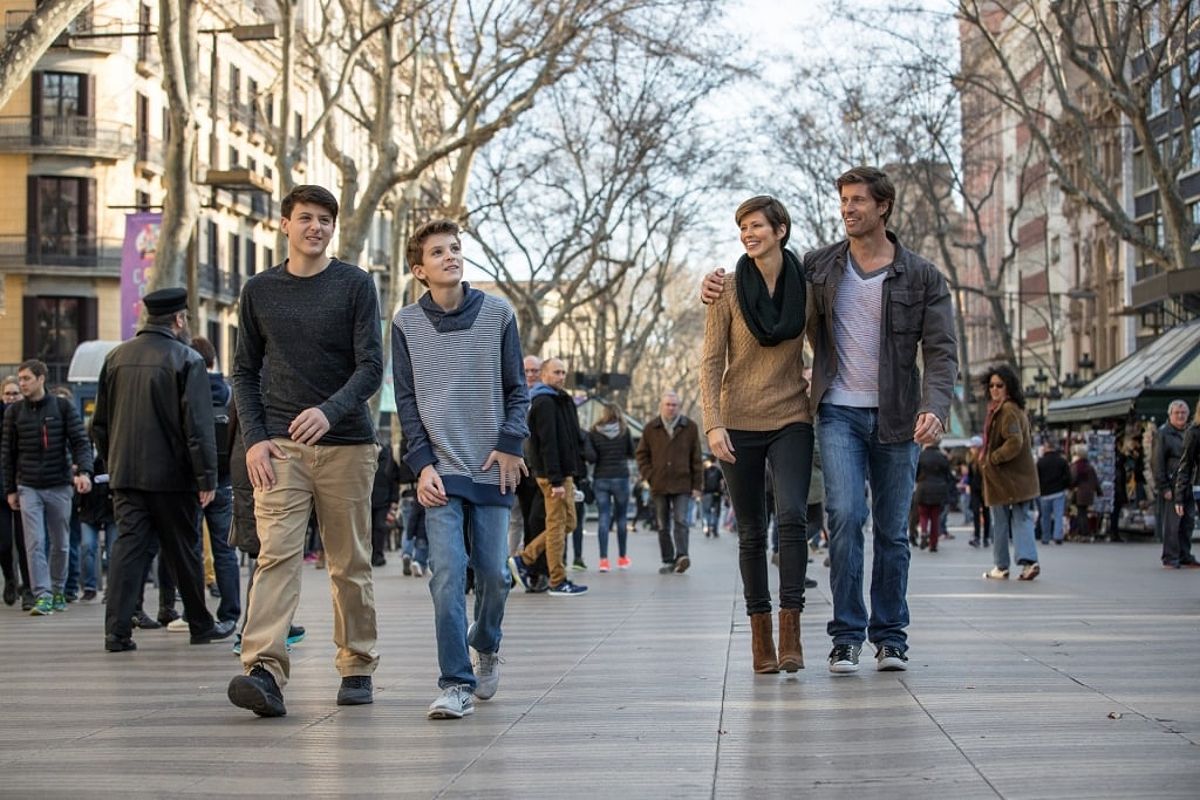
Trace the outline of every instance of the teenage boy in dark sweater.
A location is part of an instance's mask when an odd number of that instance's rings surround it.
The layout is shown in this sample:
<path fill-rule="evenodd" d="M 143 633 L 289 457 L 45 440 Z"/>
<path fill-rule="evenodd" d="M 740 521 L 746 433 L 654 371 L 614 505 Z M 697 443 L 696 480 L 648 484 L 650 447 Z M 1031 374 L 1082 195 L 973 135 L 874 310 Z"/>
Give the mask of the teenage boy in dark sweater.
<path fill-rule="evenodd" d="M 474 712 L 474 699 L 487 700 L 497 691 L 501 625 L 509 586 L 507 528 L 517 485 L 527 470 L 522 457 L 529 403 L 514 310 L 506 301 L 471 288 L 463 280 L 458 226 L 446 219 L 423 224 L 412 236 L 406 254 L 415 277 L 430 290 L 416 303 L 400 310 L 393 319 L 392 338 L 394 383 L 398 413 L 408 447 L 404 460 L 418 476 L 417 499 L 424 508 L 433 575 L 431 583 L 442 694 L 428 707 L 430 719 L 459 719 Z M 467 565 L 474 570 L 475 614 L 468 629 L 465 598 Z M 468 557 L 462 529 L 468 517 L 471 546 Z M 473 670 L 468 646 L 476 650 L 479 658 Z"/>
<path fill-rule="evenodd" d="M 287 261 L 249 279 L 240 297 L 239 338 L 233 376 L 237 410 L 246 449 L 246 466 L 255 494 L 255 513 L 261 546 L 242 641 L 243 674 L 232 679 L 227 692 L 231 702 L 264 717 L 286 714 L 281 692 L 291 672 L 286 640 L 299 597 L 305 535 L 313 507 L 319 520 L 333 596 L 335 621 L 336 666 L 342 678 L 337 704 L 354 705 L 372 703 L 372 674 L 377 666 L 376 617 L 370 561 L 371 533 L 370 498 L 378 446 L 367 402 L 382 383 L 382 349 L 378 302 L 373 282 L 364 270 L 325 255 L 335 228 L 338 205 L 331 192 L 316 185 L 300 185 L 283 198 L 281 227 L 288 240 Z M 264 388 L 261 378 L 264 363 L 270 364 L 270 380 Z"/>

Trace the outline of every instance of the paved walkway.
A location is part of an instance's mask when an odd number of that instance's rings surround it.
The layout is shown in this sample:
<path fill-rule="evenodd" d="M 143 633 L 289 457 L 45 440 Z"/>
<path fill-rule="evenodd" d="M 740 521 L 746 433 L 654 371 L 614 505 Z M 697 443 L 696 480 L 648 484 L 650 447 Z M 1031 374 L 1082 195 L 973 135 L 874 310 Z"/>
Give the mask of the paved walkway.
<path fill-rule="evenodd" d="M 981 581 L 989 556 L 969 548 L 962 531 L 937 554 L 915 553 L 910 586 L 912 666 L 908 673 L 876 673 L 868 656 L 858 675 L 833 677 L 827 669 L 828 574 L 818 561 L 802 634 L 809 666 L 796 677 L 752 675 L 732 538 L 693 540 L 693 568 L 686 576 L 658 576 L 656 538 L 644 533 L 631 536 L 632 571 L 576 575 L 593 590 L 578 599 L 512 594 L 509 602 L 500 693 L 462 722 L 427 722 L 423 712 L 437 692 L 431 606 L 424 580 L 402 576 L 395 561 L 377 572 L 381 660 L 374 706 L 338 708 L 326 574 L 308 569 L 298 622 L 308 627 L 309 638 L 297 648 L 286 719 L 260 720 L 227 704 L 224 687 L 238 666 L 226 643 L 194 648 L 181 633 L 140 632 L 136 654 L 103 653 L 101 605 L 73 605 L 68 613 L 40 620 L 0 607 L 0 797 L 228 796 L 232 795 L 487 798 L 777 798 L 870 796 L 892 798 L 1198 798 L 1200 790 L 1200 571 L 1162 571 L 1153 545 L 1070 545 L 1043 550 L 1043 576 L 1033 583 Z"/>

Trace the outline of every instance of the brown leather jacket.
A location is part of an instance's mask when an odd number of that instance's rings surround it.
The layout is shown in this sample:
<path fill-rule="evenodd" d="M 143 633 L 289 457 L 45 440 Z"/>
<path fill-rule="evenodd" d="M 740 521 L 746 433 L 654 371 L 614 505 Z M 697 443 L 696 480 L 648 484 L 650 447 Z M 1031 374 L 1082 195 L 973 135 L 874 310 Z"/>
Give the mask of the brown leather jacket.
<path fill-rule="evenodd" d="M 674 436 L 669 436 L 660 416 L 656 415 L 644 428 L 641 440 L 635 454 L 641 477 L 649 482 L 652 494 L 684 494 L 701 491 L 703 475 L 699 429 L 695 422 L 681 415 L 676 427 Z"/>
<path fill-rule="evenodd" d="M 986 506 L 1012 505 L 1032 500 L 1039 496 L 1039 484 L 1032 447 L 1032 436 L 1027 414 L 1011 400 L 1007 400 L 993 413 L 987 437 L 987 448 L 980 463 Z"/>

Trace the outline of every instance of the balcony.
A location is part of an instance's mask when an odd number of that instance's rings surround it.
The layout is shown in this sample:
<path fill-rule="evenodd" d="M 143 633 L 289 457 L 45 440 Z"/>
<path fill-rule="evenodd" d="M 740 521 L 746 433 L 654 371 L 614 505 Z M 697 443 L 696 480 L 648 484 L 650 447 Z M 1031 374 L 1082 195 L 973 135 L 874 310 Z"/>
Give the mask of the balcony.
<path fill-rule="evenodd" d="M 76 275 L 84 274 L 119 277 L 123 243 L 120 238 L 83 235 L 46 235 L 40 236 L 9 235 L 0 237 L 0 271 L 30 271 L 49 274 Z"/>
<path fill-rule="evenodd" d="M 239 298 L 243 276 L 219 269 L 213 265 L 207 264 L 199 264 L 198 289 L 201 297 L 214 299 L 223 304 L 230 304 Z"/>
<path fill-rule="evenodd" d="M 74 155 L 114 161 L 134 155 L 135 147 L 132 125 L 99 121 L 93 118 L 80 116 L 58 117 L 27 116 L 23 117 L 0 117 L 0 152 L 51 155 Z"/>
<path fill-rule="evenodd" d="M 165 168 L 165 146 L 162 140 L 148 136 L 137 138 L 136 147 L 136 168 L 142 172 L 157 175 L 162 175 Z"/>

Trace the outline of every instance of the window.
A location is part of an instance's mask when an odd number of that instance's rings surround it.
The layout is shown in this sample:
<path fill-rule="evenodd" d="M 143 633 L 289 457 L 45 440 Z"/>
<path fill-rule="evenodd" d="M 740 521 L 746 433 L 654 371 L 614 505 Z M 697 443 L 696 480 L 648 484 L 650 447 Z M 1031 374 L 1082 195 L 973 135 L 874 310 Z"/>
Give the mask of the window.
<path fill-rule="evenodd" d="M 236 66 L 231 64 L 229 67 L 229 115 L 231 122 L 238 121 L 242 118 L 240 82 L 241 84 L 240 69 Z"/>
<path fill-rule="evenodd" d="M 154 46 L 154 37 L 146 34 L 151 33 L 151 7 L 145 3 L 139 3 L 138 10 L 138 30 L 140 34 L 137 45 L 137 58 L 139 62 L 146 63 L 150 61 Z"/>
<path fill-rule="evenodd" d="M 247 100 L 247 116 L 248 126 L 251 132 L 257 131 L 258 127 L 258 114 L 257 110 L 258 96 L 258 83 L 253 79 L 248 79 Z"/>
<path fill-rule="evenodd" d="M 35 116 L 46 117 L 65 117 L 86 115 L 87 104 L 85 95 L 86 91 L 85 75 L 76 73 L 44 72 L 39 74 L 38 89 L 35 93 Z"/>
<path fill-rule="evenodd" d="M 236 234 L 229 234 L 228 245 L 230 267 L 229 272 L 234 275 L 241 275 L 241 242 L 240 237 Z"/>
<path fill-rule="evenodd" d="M 238 151 L 235 147 L 231 146 L 228 149 L 228 165 L 229 169 L 233 169 L 238 166 L 240 159 L 240 155 Z"/>
<path fill-rule="evenodd" d="M 50 176 L 30 176 L 28 180 L 28 206 L 27 227 L 29 255 L 81 256 L 95 253 L 93 235 L 96 227 L 95 184 L 94 179 Z"/>
<path fill-rule="evenodd" d="M 272 248 L 264 247 L 263 250 L 263 260 L 264 268 L 269 268 L 274 266 L 274 253 Z"/>
<path fill-rule="evenodd" d="M 1133 167 L 1134 187 L 1135 191 L 1140 191 L 1152 187 L 1152 182 L 1146 153 L 1144 149 L 1136 152 L 1133 157 Z"/>
<path fill-rule="evenodd" d="M 257 245 L 251 238 L 247 238 L 245 244 L 245 256 L 246 276 L 253 276 L 258 271 L 257 266 Z"/>
<path fill-rule="evenodd" d="M 96 339 L 97 332 L 96 299 L 85 297 L 34 296 L 24 298 L 24 351 L 50 365 L 54 383 L 64 380 L 67 366 L 79 342 Z"/>
<path fill-rule="evenodd" d="M 136 206 L 139 212 L 146 212 L 150 211 L 150 196 L 148 193 L 141 191 L 136 191 Z"/>

